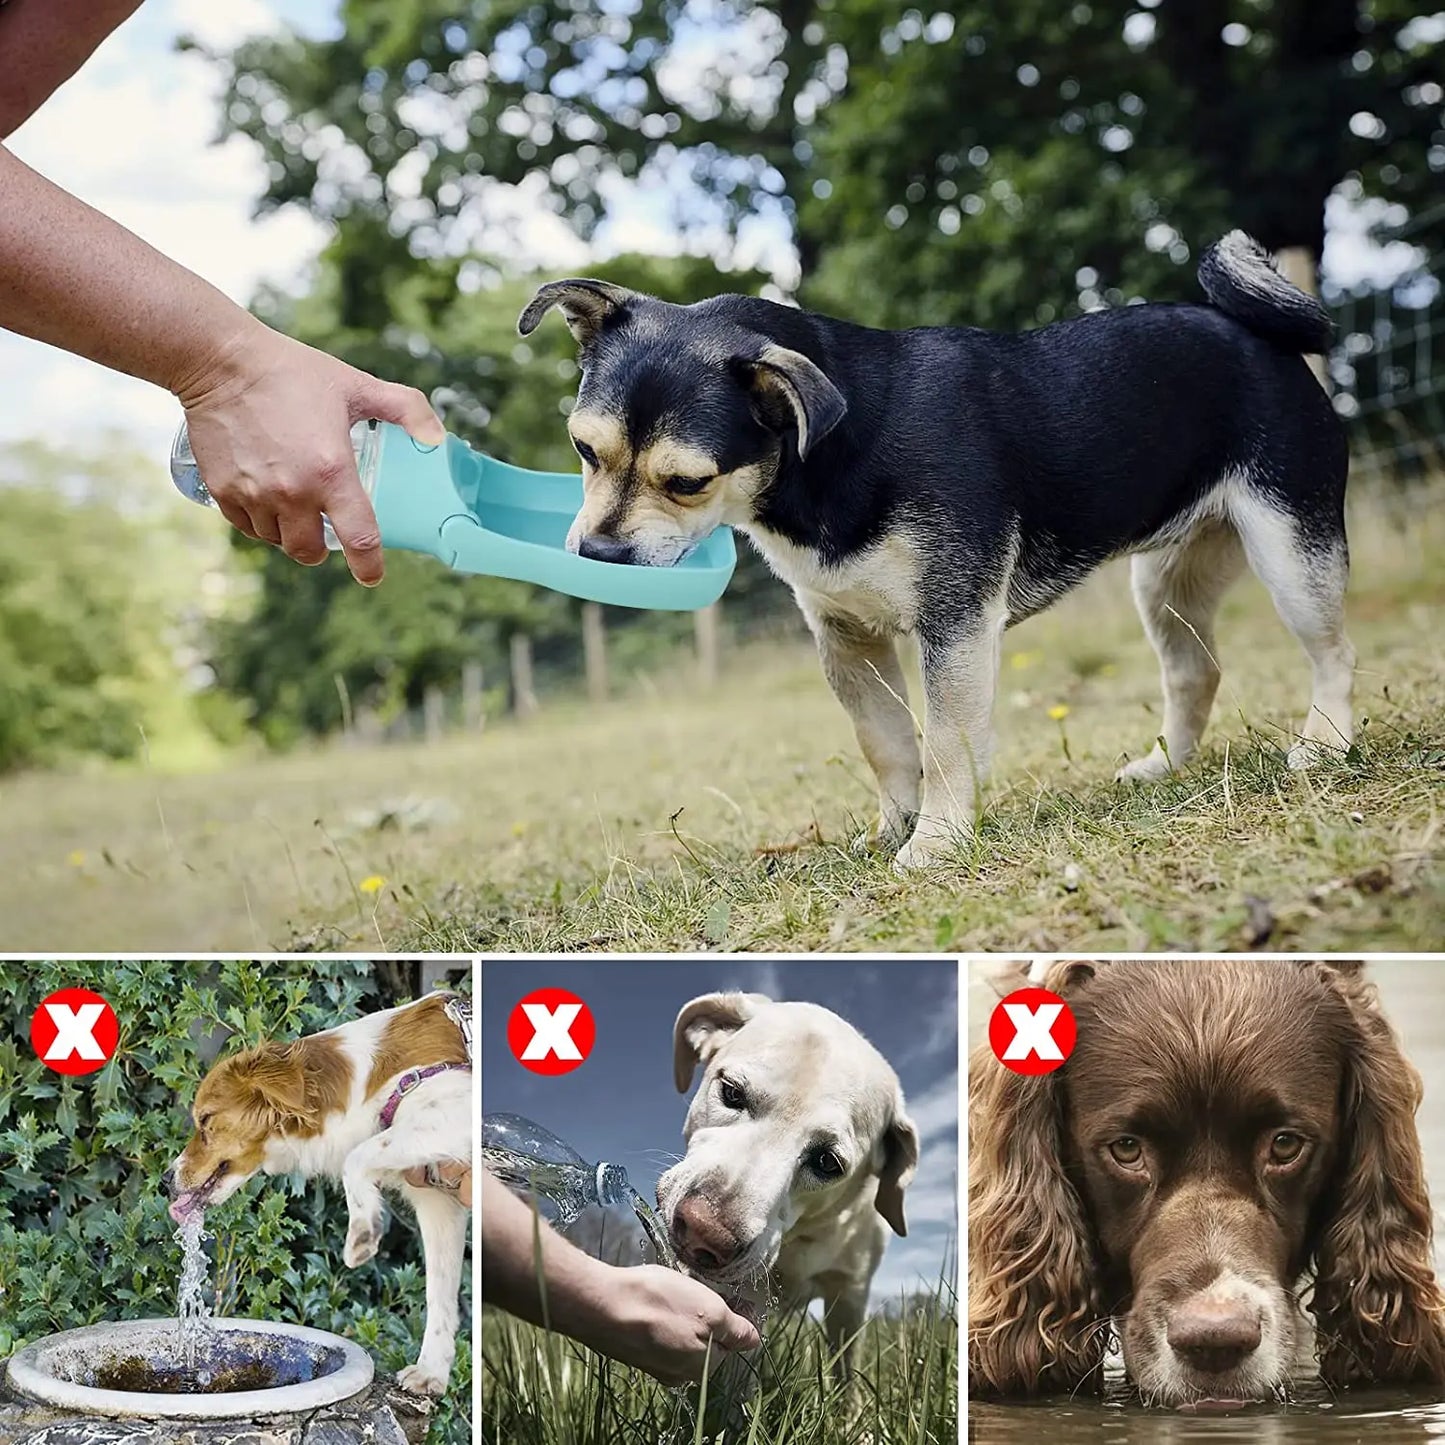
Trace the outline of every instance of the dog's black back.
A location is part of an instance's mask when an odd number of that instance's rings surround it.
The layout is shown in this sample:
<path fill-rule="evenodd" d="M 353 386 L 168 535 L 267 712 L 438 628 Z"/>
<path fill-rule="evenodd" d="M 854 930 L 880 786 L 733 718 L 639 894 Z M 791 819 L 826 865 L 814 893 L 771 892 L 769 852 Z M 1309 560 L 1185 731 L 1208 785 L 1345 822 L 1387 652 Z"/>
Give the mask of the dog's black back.
<path fill-rule="evenodd" d="M 1160 303 L 1105 310 L 1016 335 L 963 327 L 880 331 L 751 298 L 726 295 L 689 308 L 705 326 L 720 322 L 766 336 L 813 359 L 848 401 L 847 415 L 805 460 L 784 448 L 776 479 L 757 509 L 760 524 L 836 564 L 902 525 L 918 531 L 925 550 L 967 591 L 997 584 L 999 560 L 1016 533 L 1021 583 L 1016 618 L 1038 610 L 1107 557 L 1143 546 L 1200 503 L 1225 475 L 1236 474 L 1271 493 L 1325 544 L 1340 536 L 1347 457 L 1343 428 L 1301 355 L 1214 306 Z"/>

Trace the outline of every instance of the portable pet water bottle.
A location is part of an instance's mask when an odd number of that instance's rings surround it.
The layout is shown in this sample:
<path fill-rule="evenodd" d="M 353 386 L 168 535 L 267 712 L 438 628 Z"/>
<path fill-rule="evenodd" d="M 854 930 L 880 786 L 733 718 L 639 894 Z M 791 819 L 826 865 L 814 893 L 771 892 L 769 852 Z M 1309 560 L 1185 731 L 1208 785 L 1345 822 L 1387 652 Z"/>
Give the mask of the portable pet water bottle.
<path fill-rule="evenodd" d="M 636 608 L 685 611 L 709 606 L 723 594 L 737 562 L 732 530 L 720 525 L 671 566 L 658 566 L 605 562 L 568 550 L 568 536 L 585 498 L 580 473 L 541 472 L 522 468 L 485 454 L 453 434 L 438 446 L 416 442 L 399 425 L 361 420 L 349 433 L 361 483 L 373 507 L 384 546 L 431 556 L 455 572 L 529 582 L 588 601 Z M 181 425 L 169 458 L 172 481 L 184 497 L 206 506 L 215 503 L 198 467 L 186 426 Z M 338 541 L 328 521 L 324 528 L 327 547 L 338 551 Z"/>
<path fill-rule="evenodd" d="M 678 1261 L 656 1212 L 630 1184 L 625 1169 L 616 1163 L 588 1163 L 569 1145 L 538 1123 L 516 1114 L 498 1113 L 483 1117 L 482 1154 L 483 1165 L 525 1201 L 535 1202 L 541 1217 L 578 1247 L 594 1257 L 615 1265 L 661 1264 L 678 1269 Z"/>

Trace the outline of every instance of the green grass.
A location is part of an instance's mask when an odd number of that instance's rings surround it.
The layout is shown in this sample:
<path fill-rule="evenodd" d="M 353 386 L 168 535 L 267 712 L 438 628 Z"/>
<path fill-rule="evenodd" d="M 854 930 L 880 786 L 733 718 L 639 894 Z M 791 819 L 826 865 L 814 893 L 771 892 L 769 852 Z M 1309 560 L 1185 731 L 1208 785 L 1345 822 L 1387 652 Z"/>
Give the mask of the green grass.
<path fill-rule="evenodd" d="M 852 1396 L 834 1382 L 820 1324 L 799 1315 L 768 1330 L 762 1384 L 736 1424 L 718 1424 L 710 1410 L 696 1416 L 685 1391 L 670 1391 L 636 1370 L 606 1360 L 564 1339 L 484 1309 L 482 1320 L 482 1415 L 484 1436 L 497 1445 L 698 1445 L 705 1437 L 719 1445 L 951 1445 L 958 1439 L 958 1346 L 955 1302 L 950 1294 L 914 1300 L 905 1314 L 871 1317 L 855 1345 Z"/>
<path fill-rule="evenodd" d="M 1110 567 L 1062 605 L 1008 634 L 998 712 L 1000 748 L 978 836 L 956 865 L 903 881 L 882 857 L 854 857 L 847 844 L 872 813 L 872 789 L 845 715 L 829 694 L 807 643 L 793 639 L 730 651 L 719 688 L 699 690 L 684 659 L 603 707 L 558 702 L 527 725 L 504 724 L 430 748 L 332 749 L 237 760 L 219 771 L 177 777 L 135 772 L 0 780 L 0 912 L 9 949 L 247 949 L 267 946 L 468 949 L 1020 950 L 1272 947 L 1339 950 L 1438 948 L 1445 901 L 1440 864 L 1445 748 L 1445 509 L 1424 499 L 1401 519 L 1375 509 L 1355 517 L 1350 629 L 1358 650 L 1359 743 L 1348 758 L 1301 776 L 1285 770 L 1282 747 L 1308 706 L 1308 664 L 1252 579 L 1229 595 L 1218 633 L 1224 680 L 1205 751 L 1181 776 L 1136 790 L 1111 782 L 1118 760 L 1148 749 L 1160 724 L 1156 663 L 1133 614 L 1123 567 Z"/>

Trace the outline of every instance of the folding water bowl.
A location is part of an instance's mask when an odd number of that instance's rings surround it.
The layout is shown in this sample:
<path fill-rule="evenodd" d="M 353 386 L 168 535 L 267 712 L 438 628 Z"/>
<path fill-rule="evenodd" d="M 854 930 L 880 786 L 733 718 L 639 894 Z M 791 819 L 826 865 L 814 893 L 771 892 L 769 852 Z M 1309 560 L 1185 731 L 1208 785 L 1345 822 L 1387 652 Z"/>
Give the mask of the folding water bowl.
<path fill-rule="evenodd" d="M 451 435 L 441 447 L 419 447 L 402 428 L 388 423 L 359 423 L 351 433 L 362 481 L 372 499 L 384 546 L 429 554 L 456 572 L 526 581 L 580 598 L 610 605 L 656 610 L 694 610 L 710 605 L 722 595 L 736 564 L 736 549 L 730 528 L 718 527 L 685 560 L 666 568 L 602 562 L 567 552 L 566 535 L 582 501 L 582 481 L 578 474 L 533 471 L 495 460 Z M 172 451 L 171 472 L 177 488 L 193 500 L 210 504 L 183 426 Z"/>

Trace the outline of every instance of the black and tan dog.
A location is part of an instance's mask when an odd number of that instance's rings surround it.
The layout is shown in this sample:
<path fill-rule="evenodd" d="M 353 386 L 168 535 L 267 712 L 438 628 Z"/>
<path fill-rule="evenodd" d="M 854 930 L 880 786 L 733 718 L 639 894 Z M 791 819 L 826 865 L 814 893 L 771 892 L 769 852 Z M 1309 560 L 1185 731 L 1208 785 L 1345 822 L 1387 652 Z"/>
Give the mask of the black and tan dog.
<path fill-rule="evenodd" d="M 1353 652 L 1344 633 L 1346 441 L 1331 404 L 1302 358 L 1328 346 L 1331 325 L 1321 305 L 1285 281 L 1256 243 L 1237 231 L 1204 254 L 1198 277 L 1212 305 L 1152 304 L 1098 312 L 1015 336 L 959 327 L 884 332 L 733 294 L 679 307 L 598 280 L 563 280 L 541 287 L 518 321 L 524 336 L 556 305 L 581 346 L 582 383 L 568 426 L 584 468 L 585 499 L 567 544 L 587 557 L 652 565 L 673 564 L 719 523 L 745 531 L 797 598 L 880 788 L 879 836 L 904 868 L 936 862 L 969 831 L 992 746 L 992 717 L 1001 631 L 1047 606 L 1107 558 L 1133 552 L 1134 596 L 1163 668 L 1163 739 L 1119 776 L 1158 778 L 1194 753 L 1218 687 L 1212 623 L 1223 592 L 1248 564 L 1313 663 L 1312 708 L 1288 760 L 1295 768 L 1350 745 Z M 911 632 L 920 642 L 926 698 L 921 759 L 894 638 Z"/>

